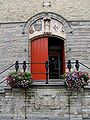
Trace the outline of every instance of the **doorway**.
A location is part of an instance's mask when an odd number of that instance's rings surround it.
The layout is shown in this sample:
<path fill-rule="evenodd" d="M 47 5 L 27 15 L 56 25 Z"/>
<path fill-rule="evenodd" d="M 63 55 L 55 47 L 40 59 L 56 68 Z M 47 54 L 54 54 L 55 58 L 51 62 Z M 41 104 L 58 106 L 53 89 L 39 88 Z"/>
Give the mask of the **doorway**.
<path fill-rule="evenodd" d="M 48 67 L 49 75 L 49 79 L 60 79 L 60 77 L 65 71 L 65 66 L 64 61 L 65 63 L 64 54 L 65 54 L 64 51 L 64 40 L 60 39 L 61 38 L 51 37 L 40 37 L 42 38 L 37 38 L 31 41 L 31 64 L 32 62 L 31 66 L 31 70 L 32 78 L 35 80 L 46 80 L 46 75 L 45 62 L 48 61 L 49 61 L 49 69 Z"/>
<path fill-rule="evenodd" d="M 62 39 L 54 37 L 49 37 L 48 40 L 48 47 L 49 53 L 48 51 L 49 61 L 49 79 L 60 79 L 61 75 L 64 73 L 65 69 L 63 68 L 65 68 L 64 63 L 64 41 Z"/>

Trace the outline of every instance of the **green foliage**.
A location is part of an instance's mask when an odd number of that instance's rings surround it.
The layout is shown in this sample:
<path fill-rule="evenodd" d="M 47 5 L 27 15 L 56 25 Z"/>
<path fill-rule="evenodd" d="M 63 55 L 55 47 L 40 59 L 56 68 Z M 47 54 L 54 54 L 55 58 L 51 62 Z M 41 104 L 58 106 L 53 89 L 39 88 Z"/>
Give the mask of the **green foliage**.
<path fill-rule="evenodd" d="M 66 77 L 66 73 L 64 73 L 61 77 L 61 79 L 65 79 Z"/>
<path fill-rule="evenodd" d="M 32 80 L 31 75 L 29 72 L 13 72 L 9 73 L 9 74 L 6 79 L 8 84 L 12 87 L 28 87 L 32 84 Z"/>

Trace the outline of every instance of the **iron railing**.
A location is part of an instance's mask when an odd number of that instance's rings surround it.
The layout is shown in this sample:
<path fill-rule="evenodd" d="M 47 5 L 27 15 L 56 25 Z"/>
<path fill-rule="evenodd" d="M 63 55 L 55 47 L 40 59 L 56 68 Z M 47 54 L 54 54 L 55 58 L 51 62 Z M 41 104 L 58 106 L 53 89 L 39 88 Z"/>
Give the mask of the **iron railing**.
<path fill-rule="evenodd" d="M 90 70 L 90 67 L 89 67 L 81 62 L 79 62 L 79 64 L 84 66 L 86 68 Z"/>
<path fill-rule="evenodd" d="M 15 64 L 16 63 L 13 64 L 6 68 L 2 71 L 0 73 L 1 74 L 13 67 Z"/>
<path fill-rule="evenodd" d="M 40 62 L 34 62 L 28 63 L 25 61 L 22 62 L 24 63 L 19 63 L 17 60 L 15 63 L 6 68 L 2 71 L 0 72 L 0 76 L 2 74 L 14 66 L 17 73 L 21 64 L 24 72 L 25 72 L 27 67 L 27 65 L 36 64 L 44 64 L 45 66 L 46 71 L 44 72 L 34 72 L 30 74 L 46 74 L 46 84 L 48 84 L 49 76 L 49 67 L 50 61 Z M 71 70 L 72 63 L 73 64 L 75 64 L 75 67 L 77 71 L 79 70 L 80 66 L 81 65 L 82 65 L 89 70 L 90 70 L 90 67 L 89 67 L 82 63 L 77 60 L 75 62 L 71 62 L 71 60 L 67 60 L 69 61 L 63 64 L 67 64 L 67 67 L 70 72 Z M 6 80 L 4 80 L 0 82 L 0 84 L 4 82 Z M 61 64 L 61 63 L 60 62 L 60 64 Z"/>

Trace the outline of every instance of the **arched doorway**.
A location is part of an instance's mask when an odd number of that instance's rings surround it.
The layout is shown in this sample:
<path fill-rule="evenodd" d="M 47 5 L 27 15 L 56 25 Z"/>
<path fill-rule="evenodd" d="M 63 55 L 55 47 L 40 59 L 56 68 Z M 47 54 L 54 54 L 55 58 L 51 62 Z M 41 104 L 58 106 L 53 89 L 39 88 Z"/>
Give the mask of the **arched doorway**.
<path fill-rule="evenodd" d="M 23 32 L 22 33 L 24 34 L 29 32 L 29 55 L 30 55 L 29 59 L 32 64 L 31 65 L 31 72 L 33 79 L 40 80 L 44 80 L 46 79 L 45 70 L 45 61 L 49 61 L 49 79 L 59 79 L 61 74 L 63 74 L 65 71 L 65 65 L 66 55 L 65 55 L 67 40 L 67 32 L 70 32 L 72 30 L 69 23 L 68 23 L 66 19 L 61 16 L 51 12 L 46 12 L 48 13 L 43 12 L 45 13 L 40 13 L 30 18 L 26 23 L 23 28 Z M 55 69 L 52 70 L 52 66 L 54 66 Z M 40 64 L 35 64 L 38 63 Z"/>
<path fill-rule="evenodd" d="M 46 36 L 48 37 L 43 37 L 37 38 L 31 41 L 31 68 L 32 78 L 35 80 L 46 80 L 46 75 L 45 62 L 48 61 L 49 63 L 49 70 L 48 68 L 49 75 L 49 79 L 60 79 L 60 75 L 62 75 L 65 71 L 65 60 L 64 45 L 64 40 L 60 39 L 61 38 Z"/>

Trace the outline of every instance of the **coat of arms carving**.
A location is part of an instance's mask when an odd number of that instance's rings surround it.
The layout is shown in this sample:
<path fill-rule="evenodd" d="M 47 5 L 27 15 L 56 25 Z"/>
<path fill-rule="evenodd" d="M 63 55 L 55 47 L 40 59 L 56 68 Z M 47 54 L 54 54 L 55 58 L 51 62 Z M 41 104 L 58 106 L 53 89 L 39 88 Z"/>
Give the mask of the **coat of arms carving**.
<path fill-rule="evenodd" d="M 42 29 L 42 20 L 39 20 L 34 22 L 34 27 L 35 31 L 41 31 Z"/>

